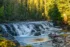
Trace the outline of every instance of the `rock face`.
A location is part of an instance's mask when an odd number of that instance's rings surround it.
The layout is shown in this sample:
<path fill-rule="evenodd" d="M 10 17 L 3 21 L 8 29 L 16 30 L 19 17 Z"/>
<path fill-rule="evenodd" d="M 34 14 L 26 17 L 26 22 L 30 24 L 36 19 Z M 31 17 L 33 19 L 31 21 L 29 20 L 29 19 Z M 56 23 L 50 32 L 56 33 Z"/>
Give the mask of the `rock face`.
<path fill-rule="evenodd" d="M 38 36 L 41 35 L 40 30 L 38 33 L 37 31 L 34 35 L 34 36 Z"/>

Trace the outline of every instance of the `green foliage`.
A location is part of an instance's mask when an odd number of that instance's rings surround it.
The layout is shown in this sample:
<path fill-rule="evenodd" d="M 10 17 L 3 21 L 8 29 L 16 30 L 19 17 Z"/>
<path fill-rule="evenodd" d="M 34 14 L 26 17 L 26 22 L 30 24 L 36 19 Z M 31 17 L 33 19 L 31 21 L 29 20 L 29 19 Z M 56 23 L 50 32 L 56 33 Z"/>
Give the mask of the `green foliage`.
<path fill-rule="evenodd" d="M 69 25 L 70 23 L 70 0 L 65 0 L 67 1 L 63 0 L 57 0 L 57 2 L 56 2 L 58 6 L 58 8 L 61 13 L 61 14 L 63 18 L 64 14 L 67 16 L 67 20 L 66 23 L 67 21 Z"/>
<path fill-rule="evenodd" d="M 0 7 L 4 6 L 3 5 L 3 0 L 0 0 Z"/>
<path fill-rule="evenodd" d="M 4 12 L 4 7 L 3 5 L 0 9 L 0 16 L 3 16 Z"/>
<path fill-rule="evenodd" d="M 27 47 L 32 47 L 32 45 L 26 45 L 28 46 L 24 46 Z"/>
<path fill-rule="evenodd" d="M 6 39 L 0 35 L 0 47 L 16 47 L 16 44 L 15 43 L 11 41 Z"/>
<path fill-rule="evenodd" d="M 25 21 L 26 20 L 26 21 L 34 20 L 35 21 L 35 20 L 46 20 L 49 19 L 49 16 L 50 16 L 50 17 L 53 21 L 59 21 L 59 22 L 62 21 L 62 17 L 61 16 L 63 16 L 63 14 L 66 14 L 69 17 L 70 16 L 70 13 L 69 12 L 70 12 L 70 7 L 69 7 L 70 1 L 68 0 L 67 1 L 64 1 L 64 0 L 58 0 L 56 1 L 56 4 L 54 4 L 55 3 L 55 0 L 35 0 L 35 1 L 34 0 L 32 1 L 32 0 L 0 0 L 0 21 Z M 4 1 L 4 7 L 3 7 L 3 1 Z M 53 3 L 54 5 L 52 5 Z M 50 15 L 48 16 L 48 15 Z M 57 5 L 56 4 L 57 4 Z M 57 18 L 56 18 L 57 17 Z M 70 19 L 70 18 L 69 19 Z M 69 22 L 69 21 L 68 21 Z"/>
<path fill-rule="evenodd" d="M 4 7 L 3 5 L 0 9 L 0 21 L 1 23 L 4 19 L 3 20 L 4 12 Z"/>
<path fill-rule="evenodd" d="M 27 1 L 26 0 L 21 0 L 21 1 L 19 1 L 20 3 L 18 3 L 18 1 L 15 0 L 15 1 L 4 0 L 5 3 L 4 3 L 4 8 L 3 8 L 4 10 L 3 10 L 3 14 L 2 14 L 2 11 L 1 11 L 1 14 L 2 16 L 0 21 L 5 21 L 6 22 L 7 21 L 8 22 L 8 21 L 31 21 L 34 20 L 35 22 L 36 20 L 46 20 L 47 19 L 46 17 L 45 14 L 43 16 L 42 13 L 44 13 L 44 8 L 43 7 L 41 7 L 42 8 L 42 10 L 40 10 L 40 7 L 36 6 L 36 4 L 32 4 L 33 3 L 33 1 L 31 2 L 31 0 L 30 0 L 30 2 L 29 2 L 29 0 Z M 38 1 L 37 3 L 39 5 Z M 29 4 L 29 3 L 31 3 Z M 39 8 L 37 9 L 37 8 Z M 34 1 L 35 2 L 35 1 Z M 29 2 L 29 3 L 28 2 Z M 2 9 L 1 10 L 2 10 Z"/>
<path fill-rule="evenodd" d="M 56 22 L 60 23 L 62 22 L 61 12 L 60 14 L 58 7 L 57 6 L 57 5 L 58 4 L 53 4 L 53 7 L 52 5 L 48 12 L 48 14 L 52 20 L 52 21 L 58 23 Z"/>
<path fill-rule="evenodd" d="M 49 9 L 48 14 L 52 20 L 58 21 L 59 19 L 59 21 L 62 20 L 61 15 L 61 13 L 60 13 L 56 4 L 55 3 L 52 7 L 52 8 Z"/>

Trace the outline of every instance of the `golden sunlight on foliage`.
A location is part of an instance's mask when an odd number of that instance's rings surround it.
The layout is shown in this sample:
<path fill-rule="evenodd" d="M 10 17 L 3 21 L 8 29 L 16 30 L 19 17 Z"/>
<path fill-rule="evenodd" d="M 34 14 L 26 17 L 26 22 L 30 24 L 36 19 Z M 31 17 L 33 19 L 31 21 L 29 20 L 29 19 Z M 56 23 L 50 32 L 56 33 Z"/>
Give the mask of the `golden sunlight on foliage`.
<path fill-rule="evenodd" d="M 62 0 L 56 0 L 58 1 L 54 0 L 23 0 L 23 5 L 27 4 L 28 8 L 28 10 L 30 10 L 32 12 L 36 10 L 36 11 L 41 12 L 41 15 L 44 16 L 45 14 L 46 18 L 47 16 L 49 20 L 48 11 L 53 4 L 56 3 L 58 6 L 60 12 L 61 12 L 63 19 L 64 17 L 64 22 L 68 21 L 67 20 L 67 15 L 68 17 L 70 14 L 67 12 L 70 12 L 70 7 L 69 3 L 70 5 L 69 0 L 66 1 Z M 19 0 L 17 1 L 21 3 L 22 0 Z M 64 12 L 66 15 L 66 16 L 64 16 Z"/>
<path fill-rule="evenodd" d="M 53 1 L 51 0 L 22 0 L 24 1 L 21 0 L 19 0 L 17 1 L 21 3 L 21 1 L 23 2 L 24 7 L 26 3 L 28 8 L 26 9 L 29 10 L 31 12 L 35 11 L 35 10 L 42 13 L 41 14 L 43 17 L 44 15 L 49 18 L 48 13 L 49 7 L 53 4 L 54 0 Z"/>
<path fill-rule="evenodd" d="M 63 14 L 62 16 L 65 24 L 66 24 L 68 19 L 66 14 Z"/>
<path fill-rule="evenodd" d="M 64 17 L 64 21 L 65 23 L 68 22 L 69 24 L 70 18 L 70 0 L 65 0 L 67 1 L 61 0 L 57 0 L 58 7 L 60 12 L 61 12 L 63 19 Z"/>
<path fill-rule="evenodd" d="M 14 42 L 4 39 L 6 38 L 0 37 L 0 47 L 15 47 L 16 46 Z"/>
<path fill-rule="evenodd" d="M 4 8 L 0 8 L 1 11 L 5 11 L 4 12 L 4 13 L 4 15 L 3 14 L 0 14 L 1 15 L 3 16 L 5 15 L 6 18 L 6 20 L 5 19 L 4 17 L 2 19 L 4 18 L 5 21 L 7 20 L 8 21 L 12 20 L 13 22 L 13 18 L 15 21 L 20 20 L 24 20 L 22 21 L 29 20 L 35 20 L 33 21 L 38 20 L 52 20 L 48 14 L 49 8 L 50 10 L 53 6 L 53 4 L 56 4 L 59 12 L 60 12 L 61 18 L 62 16 L 65 23 L 70 23 L 70 0 L 4 0 Z M 56 15 L 56 20 L 58 18 Z M 63 15 L 66 14 L 66 16 Z M 3 12 L 1 12 L 0 13 L 3 13 Z M 59 19 L 61 19 L 60 17 Z M 2 9 L 3 10 L 1 10 L 1 9 Z M 54 10 L 53 9 L 53 11 L 54 11 Z M 56 12 L 55 11 L 55 13 L 56 13 Z M 54 16 L 53 15 L 53 17 L 54 17 Z M 10 19 L 10 17 L 11 17 L 11 18 Z M 24 17 L 25 17 L 25 18 L 24 19 Z M 1 18 L 0 17 L 0 19 L 1 19 Z"/>

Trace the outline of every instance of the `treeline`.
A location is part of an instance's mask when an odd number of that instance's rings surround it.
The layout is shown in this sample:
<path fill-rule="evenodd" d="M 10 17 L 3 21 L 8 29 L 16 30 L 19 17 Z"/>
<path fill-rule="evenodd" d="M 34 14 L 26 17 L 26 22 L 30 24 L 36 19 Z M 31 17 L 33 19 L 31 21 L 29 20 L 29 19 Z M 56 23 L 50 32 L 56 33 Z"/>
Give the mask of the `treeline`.
<path fill-rule="evenodd" d="M 36 20 L 46 20 L 47 19 L 47 16 L 45 16 L 46 15 L 46 13 L 44 13 L 45 12 L 45 9 L 44 8 L 45 6 L 43 6 L 45 1 L 42 4 L 41 3 L 43 0 L 36 0 L 34 1 L 34 0 L 4 0 L 4 10 L 3 11 L 4 11 L 4 16 L 3 17 L 5 19 L 5 21 L 14 21 L 15 20 L 15 21 L 25 21 L 26 20 L 26 21 L 30 21 L 31 20 L 33 21 L 33 20 L 36 21 Z M 4 20 L 3 21 L 4 21 Z"/>
<path fill-rule="evenodd" d="M 36 21 L 37 20 L 39 21 L 39 20 L 49 20 L 52 19 L 53 20 L 51 17 L 49 17 L 50 15 L 49 14 L 49 12 L 51 8 L 53 11 L 51 11 L 51 13 L 50 13 L 52 15 L 54 14 L 54 16 L 51 16 L 54 17 L 54 19 L 58 19 L 58 17 L 59 17 L 59 19 L 63 18 L 65 15 L 68 17 L 67 21 L 68 20 L 68 23 L 70 21 L 69 19 L 70 13 L 69 12 L 70 12 L 70 5 L 69 4 L 70 4 L 70 1 L 68 0 L 65 1 L 65 0 L 57 0 L 57 1 L 56 0 L 2 0 L 2 1 L 0 0 L 1 3 L 0 4 L 3 4 L 3 5 L 0 5 L 0 21 Z M 57 11 L 59 11 L 58 13 L 60 13 L 60 14 L 58 14 L 59 16 L 57 16 L 57 13 L 56 12 L 54 12 L 56 10 L 52 9 L 55 3 L 57 5 L 57 8 L 56 9 Z M 52 12 L 54 12 L 53 14 Z M 62 15 L 60 16 L 60 15 Z M 3 3 L 2 3 L 3 2 Z M 57 9 L 58 9 L 58 10 Z M 58 20 L 57 21 L 58 21 Z"/>

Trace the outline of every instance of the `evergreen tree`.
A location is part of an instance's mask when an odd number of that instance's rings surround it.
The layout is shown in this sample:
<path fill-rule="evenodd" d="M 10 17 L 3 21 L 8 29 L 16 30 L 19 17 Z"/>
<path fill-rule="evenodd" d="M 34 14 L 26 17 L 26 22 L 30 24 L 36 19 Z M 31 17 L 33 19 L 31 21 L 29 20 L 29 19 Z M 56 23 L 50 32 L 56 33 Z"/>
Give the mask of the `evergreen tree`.
<path fill-rule="evenodd" d="M 58 4 L 53 4 L 53 7 L 52 5 L 48 12 L 48 16 L 49 15 L 51 20 L 53 21 L 55 25 L 59 25 L 62 21 L 61 13 L 60 13 L 58 8 L 57 5 Z"/>
<path fill-rule="evenodd" d="M 0 6 L 1 8 L 3 4 L 3 0 L 0 0 Z"/>

